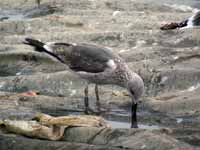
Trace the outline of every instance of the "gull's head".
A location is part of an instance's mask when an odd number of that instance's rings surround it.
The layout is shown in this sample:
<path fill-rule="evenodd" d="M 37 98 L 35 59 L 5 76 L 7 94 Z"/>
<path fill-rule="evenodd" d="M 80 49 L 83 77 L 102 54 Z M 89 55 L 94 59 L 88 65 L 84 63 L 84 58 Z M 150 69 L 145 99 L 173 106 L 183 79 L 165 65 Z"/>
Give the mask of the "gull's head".
<path fill-rule="evenodd" d="M 143 80 L 138 74 L 134 73 L 133 72 L 132 78 L 128 81 L 127 88 L 131 96 L 133 102 L 136 103 L 137 103 L 139 99 L 142 95 L 144 92 L 144 84 Z"/>

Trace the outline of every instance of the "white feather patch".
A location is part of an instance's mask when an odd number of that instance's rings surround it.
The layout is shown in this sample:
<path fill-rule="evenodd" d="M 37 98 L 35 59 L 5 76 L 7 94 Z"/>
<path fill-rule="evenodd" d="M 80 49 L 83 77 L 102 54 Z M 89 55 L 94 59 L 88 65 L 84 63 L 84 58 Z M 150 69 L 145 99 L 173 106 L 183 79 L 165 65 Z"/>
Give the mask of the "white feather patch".
<path fill-rule="evenodd" d="M 52 49 L 46 44 L 42 47 L 45 49 L 50 52 L 52 52 Z"/>
<path fill-rule="evenodd" d="M 115 70 L 117 66 L 116 65 L 114 61 L 115 60 L 110 59 L 107 63 L 108 66 L 114 70 L 114 68 Z"/>
<path fill-rule="evenodd" d="M 195 15 L 191 16 L 188 20 L 187 27 L 193 27 L 193 22 Z"/>
<path fill-rule="evenodd" d="M 77 43 L 72 43 L 73 46 L 77 46 Z"/>
<path fill-rule="evenodd" d="M 114 17 L 121 12 L 119 11 L 114 11 L 112 15 Z"/>

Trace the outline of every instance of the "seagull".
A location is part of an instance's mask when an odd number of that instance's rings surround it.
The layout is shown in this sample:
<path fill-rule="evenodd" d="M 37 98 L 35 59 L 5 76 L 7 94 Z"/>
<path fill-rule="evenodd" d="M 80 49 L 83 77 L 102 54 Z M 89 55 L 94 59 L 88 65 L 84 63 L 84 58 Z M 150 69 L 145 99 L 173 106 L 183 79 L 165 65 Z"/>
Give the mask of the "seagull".
<path fill-rule="evenodd" d="M 84 98 L 85 108 L 85 112 L 88 113 L 89 109 L 88 89 L 88 85 L 91 83 L 95 84 L 95 90 L 97 105 L 100 105 L 99 100 L 98 85 L 103 85 L 107 84 L 116 85 L 127 89 L 129 93 L 132 100 L 131 109 L 131 128 L 138 128 L 137 119 L 137 107 L 139 99 L 142 95 L 144 91 L 144 83 L 141 77 L 130 69 L 123 59 L 118 55 L 111 50 L 103 47 L 91 44 L 83 43 L 70 43 L 54 42 L 44 43 L 38 40 L 31 38 L 25 38 L 24 44 L 30 45 L 30 46 L 34 47 L 37 52 L 43 52 L 53 57 L 58 61 L 66 65 L 76 74 L 81 78 L 86 80 L 87 84 L 84 90 L 85 97 Z"/>
<path fill-rule="evenodd" d="M 196 11 L 192 16 L 187 19 L 184 20 L 178 23 L 177 22 L 167 23 L 169 24 L 165 24 L 159 29 L 164 30 L 179 29 L 184 29 L 198 27 L 200 26 L 200 11 Z"/>

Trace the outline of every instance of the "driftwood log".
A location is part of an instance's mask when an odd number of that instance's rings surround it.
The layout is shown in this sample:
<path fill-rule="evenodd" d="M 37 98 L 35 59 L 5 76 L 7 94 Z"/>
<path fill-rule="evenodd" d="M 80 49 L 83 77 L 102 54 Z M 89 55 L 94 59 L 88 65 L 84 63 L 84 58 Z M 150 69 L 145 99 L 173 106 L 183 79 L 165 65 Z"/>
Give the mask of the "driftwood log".
<path fill-rule="evenodd" d="M 110 127 L 108 123 L 106 123 L 104 119 L 100 117 L 94 116 L 83 115 L 79 116 L 71 116 L 53 117 L 49 115 L 44 114 L 40 114 L 35 116 L 34 120 L 29 121 L 17 120 L 4 120 L 0 121 L 0 125 L 7 131 L 26 136 L 31 137 L 43 139 L 53 140 L 57 140 L 61 139 L 63 135 L 66 128 L 69 127 L 93 127 L 106 128 Z"/>

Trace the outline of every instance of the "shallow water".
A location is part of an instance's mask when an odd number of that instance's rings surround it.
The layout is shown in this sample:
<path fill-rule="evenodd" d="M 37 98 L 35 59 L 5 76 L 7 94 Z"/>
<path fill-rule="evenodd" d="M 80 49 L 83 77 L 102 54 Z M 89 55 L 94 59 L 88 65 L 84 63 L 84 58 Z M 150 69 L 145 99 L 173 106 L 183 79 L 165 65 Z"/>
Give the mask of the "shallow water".
<path fill-rule="evenodd" d="M 10 18 L 8 20 L 16 21 L 21 20 L 25 20 L 25 17 L 21 14 L 15 14 L 17 15 L 13 15 L 7 16 Z"/>
<path fill-rule="evenodd" d="M 25 17 L 23 14 L 16 11 L 10 10 L 6 10 L 8 11 L 0 11 L 0 21 L 2 17 L 3 18 L 6 17 L 9 19 L 3 19 L 5 20 L 18 21 L 28 19 L 26 18 Z"/>
<path fill-rule="evenodd" d="M 117 128 L 127 128 L 129 129 L 131 125 L 128 121 L 130 117 L 130 115 L 125 111 L 120 110 L 122 109 L 116 109 L 114 110 L 118 112 L 114 112 L 105 114 L 102 116 L 107 122 L 108 123 L 112 126 L 111 127 L 116 129 Z M 74 111 L 70 110 L 66 111 L 67 110 L 60 111 L 56 110 L 56 111 L 57 112 L 55 113 L 51 113 L 55 111 L 47 111 L 49 112 L 41 111 L 44 113 L 50 114 L 50 115 L 54 116 L 58 116 L 75 115 L 84 115 L 84 114 L 81 110 L 80 112 L 78 111 Z M 149 129 L 151 130 L 156 129 L 160 129 L 161 127 L 162 126 L 154 125 L 142 124 L 138 124 L 139 128 L 144 129 Z"/>
<path fill-rule="evenodd" d="M 107 121 L 111 126 L 113 128 L 130 128 L 130 123 L 126 122 L 112 121 Z M 150 129 L 151 130 L 156 129 L 160 129 L 160 127 L 156 125 L 151 125 L 139 124 L 139 126 L 138 124 L 139 128 L 144 129 Z"/>

